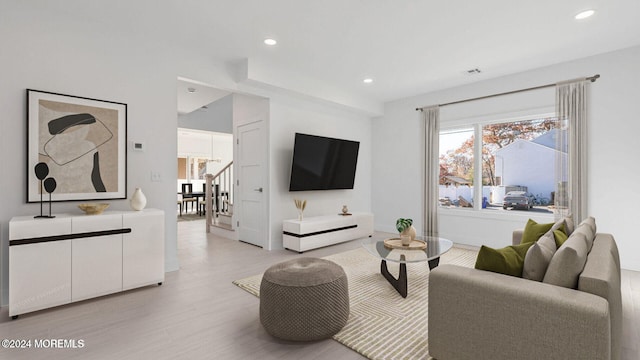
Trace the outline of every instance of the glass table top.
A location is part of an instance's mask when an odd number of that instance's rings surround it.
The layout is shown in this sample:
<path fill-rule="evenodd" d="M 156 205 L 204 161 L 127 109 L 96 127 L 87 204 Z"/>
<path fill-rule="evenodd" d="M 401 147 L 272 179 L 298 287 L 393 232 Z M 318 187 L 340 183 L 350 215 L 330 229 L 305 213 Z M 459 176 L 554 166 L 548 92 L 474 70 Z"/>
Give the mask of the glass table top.
<path fill-rule="evenodd" d="M 452 248 L 454 242 L 440 237 L 428 237 L 424 240 L 427 244 L 427 248 L 420 250 L 390 249 L 384 246 L 384 239 L 368 238 L 362 241 L 362 246 L 371 254 L 383 260 L 400 263 L 414 263 L 432 260 L 438 258 Z M 402 257 L 404 254 L 404 260 Z"/>

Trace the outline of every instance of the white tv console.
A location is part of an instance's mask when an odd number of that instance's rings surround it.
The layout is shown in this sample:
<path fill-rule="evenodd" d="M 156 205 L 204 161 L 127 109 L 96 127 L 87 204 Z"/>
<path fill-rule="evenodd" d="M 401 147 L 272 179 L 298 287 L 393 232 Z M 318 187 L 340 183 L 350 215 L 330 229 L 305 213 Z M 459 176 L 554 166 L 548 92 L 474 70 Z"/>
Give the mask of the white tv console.
<path fill-rule="evenodd" d="M 283 223 L 283 245 L 285 249 L 296 251 L 300 253 L 309 250 L 364 237 L 372 236 L 373 232 L 373 214 L 369 213 L 354 213 L 351 215 L 332 215 L 303 218 L 303 220 L 285 220 Z"/>
<path fill-rule="evenodd" d="M 161 285 L 164 280 L 164 211 L 155 209 L 146 209 L 142 211 L 109 211 L 99 215 L 78 215 L 62 214 L 50 219 L 35 219 L 31 216 L 12 217 L 9 225 L 9 315 L 15 319 L 20 314 L 153 284 Z"/>

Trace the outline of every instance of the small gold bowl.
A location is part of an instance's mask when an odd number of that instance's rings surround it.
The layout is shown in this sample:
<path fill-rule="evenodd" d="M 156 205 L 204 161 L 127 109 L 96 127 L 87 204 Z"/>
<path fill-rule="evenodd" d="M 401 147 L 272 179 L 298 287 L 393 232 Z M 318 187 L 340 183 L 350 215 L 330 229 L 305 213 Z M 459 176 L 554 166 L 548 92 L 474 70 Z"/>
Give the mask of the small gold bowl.
<path fill-rule="evenodd" d="M 108 203 L 82 203 L 84 204 L 79 204 L 78 207 L 82 210 L 88 215 L 97 215 L 102 213 L 109 205 Z"/>

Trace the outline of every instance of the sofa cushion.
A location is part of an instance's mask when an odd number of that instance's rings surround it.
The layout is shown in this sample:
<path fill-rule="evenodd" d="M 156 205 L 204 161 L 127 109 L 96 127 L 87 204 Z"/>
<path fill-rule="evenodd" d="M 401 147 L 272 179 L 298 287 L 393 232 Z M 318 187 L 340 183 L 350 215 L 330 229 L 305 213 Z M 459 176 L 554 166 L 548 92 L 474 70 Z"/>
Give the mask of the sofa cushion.
<path fill-rule="evenodd" d="M 572 215 L 567 215 L 569 216 L 564 217 L 565 225 L 565 232 L 567 235 L 571 235 L 575 229 L 575 223 L 574 223 Z"/>
<path fill-rule="evenodd" d="M 575 227 L 572 218 L 568 216 L 561 219 L 554 223 L 555 224 L 551 227 L 550 231 L 560 230 L 564 232 L 567 236 L 571 234 L 575 229 Z"/>
<path fill-rule="evenodd" d="M 587 248 L 589 252 L 593 246 L 593 242 L 595 238 L 596 230 L 595 220 L 593 217 L 589 217 L 579 224 L 575 231 L 575 232 L 579 232 L 585 235 L 585 239 L 587 243 Z"/>
<path fill-rule="evenodd" d="M 542 236 L 548 232 L 552 232 L 556 230 L 562 230 L 563 232 L 568 234 L 567 231 L 568 226 L 567 223 L 567 218 L 564 218 L 554 223 L 550 223 L 540 224 L 533 220 L 529 219 L 526 225 L 522 235 L 522 239 L 520 243 L 524 243 L 536 241 Z"/>
<path fill-rule="evenodd" d="M 525 226 L 521 242 L 521 244 L 529 243 L 537 241 L 540 237 L 550 230 L 554 225 L 554 223 L 550 223 L 540 224 L 533 220 L 529 219 Z"/>
<path fill-rule="evenodd" d="M 584 268 L 579 277 L 578 290 L 599 296 L 607 300 L 609 305 L 609 311 L 611 318 L 611 359 L 620 359 L 622 331 L 622 314 L 620 268 L 619 265 L 619 253 L 615 242 L 611 234 L 598 234 L 594 240 L 592 250 L 589 252 L 587 261 Z"/>
<path fill-rule="evenodd" d="M 577 231 L 577 228 L 563 245 L 559 248 L 553 256 L 546 271 L 542 282 L 573 289 L 577 288 L 578 282 L 578 278 L 585 265 L 588 253 L 587 242 L 583 233 Z"/>
<path fill-rule="evenodd" d="M 578 226 L 574 232 L 574 233 L 578 233 L 584 235 L 584 239 L 586 244 L 587 244 L 587 251 L 591 251 L 590 250 L 593 244 L 593 241 L 595 237 L 595 233 L 593 233 L 590 227 L 586 225 L 581 225 L 583 226 Z"/>
<path fill-rule="evenodd" d="M 542 281 L 546 272 L 550 262 L 557 249 L 556 242 L 554 235 L 556 232 L 566 236 L 563 231 L 558 230 L 552 231 L 554 232 L 549 231 L 545 234 L 528 249 L 525 257 L 522 278 L 538 281 Z"/>
<path fill-rule="evenodd" d="M 585 224 L 589 226 L 593 232 L 595 234 L 597 231 L 597 229 L 594 217 L 588 217 L 582 221 L 579 225 L 579 226 Z"/>
<path fill-rule="evenodd" d="M 517 245 L 508 246 L 500 249 L 494 249 L 483 245 L 478 253 L 475 265 L 475 269 L 490 271 L 518 277 L 522 277 L 524 263 L 526 254 L 528 250 L 535 242 L 530 242 Z"/>

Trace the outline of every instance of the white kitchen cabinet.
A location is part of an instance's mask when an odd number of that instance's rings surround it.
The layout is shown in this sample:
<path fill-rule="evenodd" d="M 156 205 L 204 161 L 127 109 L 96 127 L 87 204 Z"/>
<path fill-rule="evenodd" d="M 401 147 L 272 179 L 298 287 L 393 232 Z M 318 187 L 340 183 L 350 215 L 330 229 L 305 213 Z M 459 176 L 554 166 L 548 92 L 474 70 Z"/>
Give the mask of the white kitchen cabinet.
<path fill-rule="evenodd" d="M 77 215 L 61 214 L 52 219 L 35 219 L 29 216 L 14 217 L 9 224 L 9 315 L 15 318 L 20 314 L 152 284 L 161 284 L 164 280 L 164 211 L 147 209 L 142 211 L 111 211 L 98 215 Z"/>

